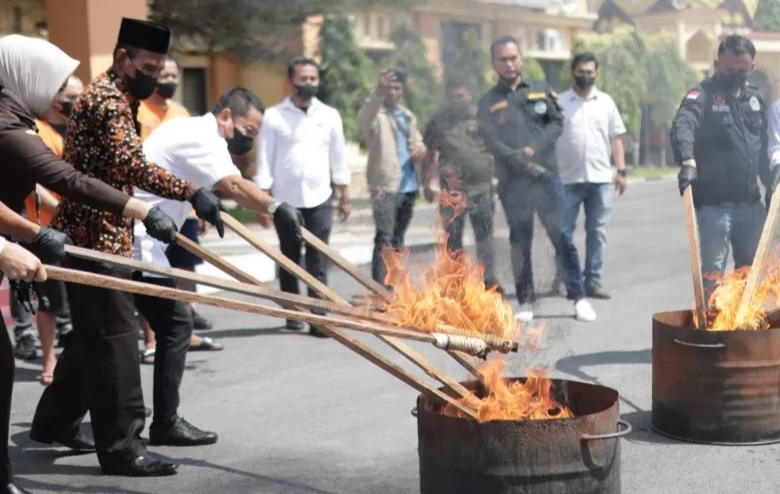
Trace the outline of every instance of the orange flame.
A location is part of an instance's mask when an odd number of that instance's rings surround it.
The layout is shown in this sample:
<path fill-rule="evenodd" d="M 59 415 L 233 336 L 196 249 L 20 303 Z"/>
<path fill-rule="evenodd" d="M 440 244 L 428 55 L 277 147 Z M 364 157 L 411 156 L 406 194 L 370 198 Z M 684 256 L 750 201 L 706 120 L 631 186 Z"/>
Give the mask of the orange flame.
<path fill-rule="evenodd" d="M 708 330 L 715 331 L 754 330 L 765 330 L 769 328 L 766 307 L 776 309 L 780 298 L 780 265 L 777 261 L 777 256 L 773 255 L 761 263 L 762 267 L 758 285 L 745 313 L 741 315 L 738 314 L 746 288 L 751 267 L 746 267 L 721 275 L 707 275 L 710 279 L 714 280 L 716 287 L 708 301 Z"/>
<path fill-rule="evenodd" d="M 542 335 L 542 327 L 524 327 L 514 319 L 511 306 L 494 287 L 487 289 L 484 283 L 484 267 L 462 252 L 448 252 L 445 241 L 436 245 L 434 265 L 425 269 L 416 284 L 406 268 L 409 252 L 398 252 L 391 248 L 384 249 L 382 255 L 388 270 L 385 283 L 393 288 L 393 294 L 385 301 L 383 310 L 401 326 L 416 328 L 425 332 L 456 332 L 487 334 L 518 341 L 523 348 L 537 347 Z M 572 412 L 551 398 L 552 381 L 538 370 L 527 369 L 529 377 L 525 382 L 509 381 L 504 377 L 505 355 L 489 361 L 479 368 L 487 393 L 476 405 L 479 421 L 564 418 L 573 416 Z M 439 203 L 453 208 L 455 218 L 466 210 L 466 196 L 460 192 L 441 191 Z M 445 409 L 444 413 L 459 416 L 455 408 Z M 463 399 L 466 406 L 475 406 L 474 402 Z"/>
<path fill-rule="evenodd" d="M 519 334 L 522 326 L 514 319 L 511 306 L 495 288 L 486 289 L 483 279 L 484 269 L 481 264 L 473 262 L 467 254 L 449 252 L 442 244 L 435 247 L 436 259 L 434 266 L 427 268 L 422 275 L 417 286 L 412 282 L 411 277 L 405 266 L 409 253 L 405 252 L 398 253 L 391 249 L 384 250 L 382 255 L 388 269 L 386 283 L 394 288 L 394 294 L 384 303 L 384 310 L 402 326 L 416 328 L 429 333 L 441 331 L 441 324 L 449 325 L 469 333 L 491 334 L 506 339 L 515 339 Z"/>
<path fill-rule="evenodd" d="M 480 366 L 479 371 L 482 376 L 487 393 L 487 397 L 481 400 L 477 409 L 477 422 L 482 423 L 497 420 L 539 420 L 569 418 L 574 417 L 573 412 L 567 407 L 551 398 L 552 381 L 541 372 L 528 369 L 528 378 L 524 381 L 509 381 L 503 377 L 505 364 L 504 359 L 492 359 Z M 444 407 L 444 414 L 454 416 L 462 416 L 461 412 L 450 405 Z"/>

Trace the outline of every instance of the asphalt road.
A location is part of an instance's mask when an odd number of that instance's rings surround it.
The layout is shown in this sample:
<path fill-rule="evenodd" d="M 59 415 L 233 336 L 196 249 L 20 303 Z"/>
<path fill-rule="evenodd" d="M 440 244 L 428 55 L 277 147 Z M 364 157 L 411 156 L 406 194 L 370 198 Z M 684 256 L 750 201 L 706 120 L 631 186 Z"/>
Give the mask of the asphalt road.
<path fill-rule="evenodd" d="M 221 353 L 190 353 L 183 389 L 182 415 L 197 425 L 220 432 L 218 445 L 196 448 L 152 448 L 156 452 L 181 461 L 179 474 L 171 478 L 134 480 L 101 476 L 94 455 L 72 456 L 61 450 L 38 448 L 25 436 L 42 387 L 36 382 L 38 367 L 19 363 L 12 419 L 12 455 L 19 483 L 36 493 L 184 493 L 395 494 L 419 492 L 416 421 L 410 414 L 417 393 L 334 342 L 280 333 L 280 321 L 203 307 L 202 312 L 215 320 L 218 328 L 209 334 L 222 340 L 227 348 Z M 634 433 L 622 442 L 622 481 L 624 494 L 735 493 L 771 494 L 780 491 L 780 446 L 742 447 L 701 446 L 669 441 L 648 431 L 651 397 L 651 315 L 658 311 L 690 308 L 692 296 L 682 204 L 672 183 L 635 185 L 625 197 L 616 200 L 610 234 L 605 283 L 615 298 L 608 302 L 593 302 L 600 319 L 592 325 L 573 321 L 571 303 L 555 298 L 542 299 L 538 312 L 546 328 L 542 349 L 532 354 L 515 355 L 509 368 L 520 375 L 525 364 L 550 367 L 554 376 L 599 383 L 620 390 L 622 416 L 634 425 Z M 549 284 L 550 249 L 541 232 L 536 241 L 539 286 Z M 416 345 L 455 377 L 466 377 L 455 362 L 430 347 Z M 361 290 L 342 273 L 332 272 L 331 285 L 348 298 Z M 505 235 L 497 241 L 503 281 L 511 287 Z M 142 367 L 147 402 L 151 401 L 151 367 Z M 433 260 L 430 251 L 414 254 L 411 262 L 423 266 Z M 379 341 L 361 338 L 385 353 Z M 417 222 L 433 221 L 431 215 L 419 215 Z"/>

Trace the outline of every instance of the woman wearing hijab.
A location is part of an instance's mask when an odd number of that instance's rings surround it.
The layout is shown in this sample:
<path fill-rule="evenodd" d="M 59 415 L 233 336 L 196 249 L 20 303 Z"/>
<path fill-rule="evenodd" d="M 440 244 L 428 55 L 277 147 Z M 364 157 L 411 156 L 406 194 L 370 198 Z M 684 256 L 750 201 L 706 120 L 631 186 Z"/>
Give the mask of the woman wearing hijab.
<path fill-rule="evenodd" d="M 25 198 L 33 191 L 38 183 L 64 197 L 119 215 L 141 220 L 157 239 L 170 243 L 175 237 L 177 228 L 172 219 L 160 210 L 79 172 L 74 167 L 57 157 L 37 135 L 34 119 L 43 117 L 60 89 L 79 64 L 54 45 L 43 40 L 16 35 L 0 37 L 0 154 L 3 158 L 1 166 L 3 179 L 0 183 L 0 202 L 17 212 L 22 210 Z M 39 226 L 16 215 L 9 217 L 0 206 L 0 233 L 29 243 L 32 251 L 45 263 L 59 262 L 65 257 L 64 245 L 71 240 L 63 233 Z M 8 344 L 0 340 L 0 361 L 4 363 L 0 378 L 0 438 L 7 446 L 13 376 L 13 354 Z M 94 450 L 94 444 L 77 432 L 58 432 L 39 439 L 59 443 L 77 450 Z M 13 484 L 7 448 L 0 449 L 0 461 L 4 464 L 0 471 L 0 494 L 17 494 L 26 492 Z M 6 334 L 2 325 L 0 339 Z"/>

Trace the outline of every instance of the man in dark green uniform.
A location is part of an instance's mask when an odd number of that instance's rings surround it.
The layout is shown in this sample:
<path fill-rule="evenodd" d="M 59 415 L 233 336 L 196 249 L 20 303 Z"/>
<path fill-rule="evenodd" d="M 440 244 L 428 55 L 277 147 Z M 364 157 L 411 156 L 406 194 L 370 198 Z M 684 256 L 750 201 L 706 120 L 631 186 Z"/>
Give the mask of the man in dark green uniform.
<path fill-rule="evenodd" d="M 447 235 L 447 247 L 450 252 L 463 251 L 463 239 L 466 212 L 468 213 L 477 243 L 477 255 L 485 269 L 484 279 L 486 287 L 495 287 L 499 292 L 504 293 L 495 275 L 493 227 L 493 218 L 495 207 L 492 182 L 493 174 L 493 159 L 479 131 L 479 125 L 472 99 L 472 94 L 464 80 L 450 79 L 447 83 L 447 107 L 432 118 L 426 126 L 424 140 L 427 150 L 423 167 L 424 193 L 427 202 L 434 202 L 436 195 L 431 187 L 431 166 L 439 157 L 440 183 L 444 194 L 440 203 L 440 210 Z"/>

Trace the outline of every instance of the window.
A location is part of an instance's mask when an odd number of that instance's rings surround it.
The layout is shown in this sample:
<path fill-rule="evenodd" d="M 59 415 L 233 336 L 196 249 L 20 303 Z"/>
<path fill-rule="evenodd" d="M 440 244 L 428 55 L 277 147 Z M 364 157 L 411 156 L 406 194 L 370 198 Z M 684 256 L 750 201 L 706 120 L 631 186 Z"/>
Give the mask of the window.
<path fill-rule="evenodd" d="M 181 87 L 182 97 L 182 103 L 189 112 L 193 115 L 204 115 L 208 110 L 208 106 L 206 90 L 206 71 L 202 68 L 182 68 L 182 75 Z"/>
<path fill-rule="evenodd" d="M 537 32 L 537 48 L 540 50 L 554 52 L 562 50 L 562 38 L 560 32 L 555 29 L 545 29 Z"/>
<path fill-rule="evenodd" d="M 388 34 L 387 18 L 383 15 L 377 15 L 377 29 L 376 34 L 378 39 L 387 39 L 389 35 Z"/>

